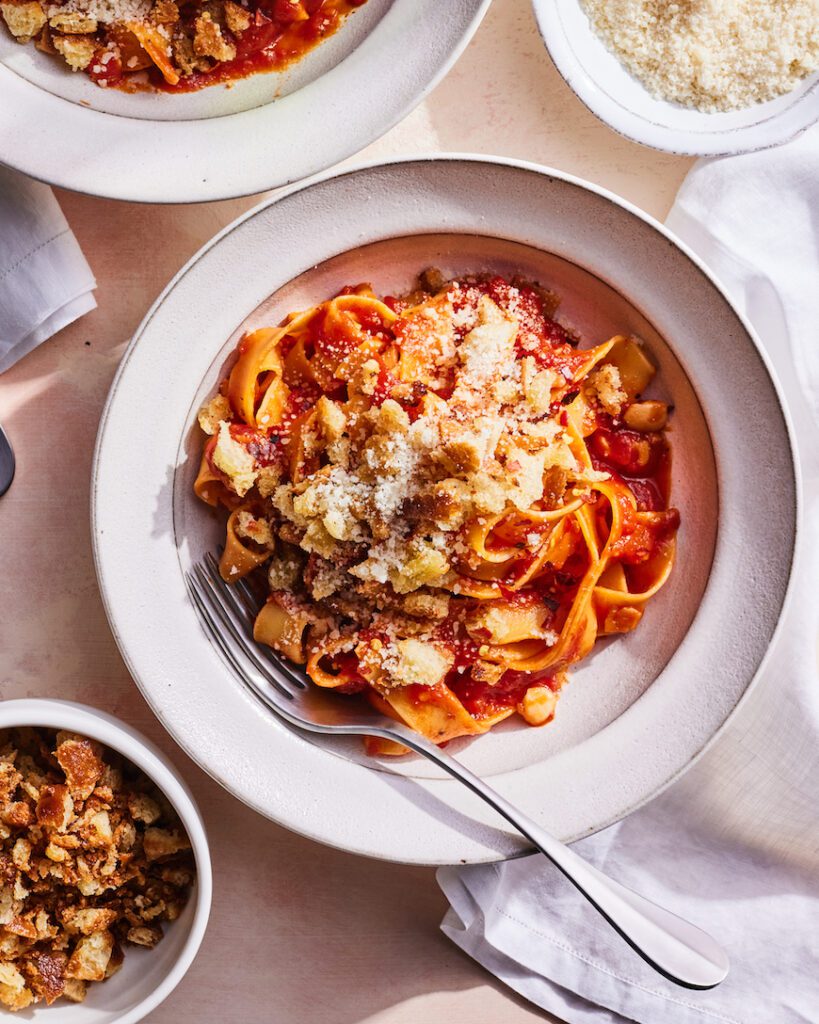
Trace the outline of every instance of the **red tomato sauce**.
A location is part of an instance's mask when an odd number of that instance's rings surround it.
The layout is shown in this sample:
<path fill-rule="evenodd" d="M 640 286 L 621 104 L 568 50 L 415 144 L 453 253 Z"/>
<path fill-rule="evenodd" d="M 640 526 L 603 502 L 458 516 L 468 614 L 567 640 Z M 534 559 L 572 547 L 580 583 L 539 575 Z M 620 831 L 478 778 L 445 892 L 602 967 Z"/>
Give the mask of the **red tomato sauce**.
<path fill-rule="evenodd" d="M 252 19 L 249 27 L 242 32 L 234 33 L 222 26 L 222 36 L 226 43 L 236 47 L 236 56 L 233 60 L 216 62 L 210 70 L 194 72 L 180 78 L 176 84 L 169 84 L 154 64 L 140 61 L 141 78 L 147 76 L 148 88 L 167 93 L 187 93 L 197 91 L 207 86 L 239 80 L 261 72 L 280 71 L 297 62 L 323 41 L 335 33 L 349 14 L 364 4 L 367 0 L 302 0 L 301 5 L 292 0 L 259 0 L 245 8 Z M 97 59 L 105 50 L 104 45 L 89 66 L 88 75 L 99 84 L 131 90 L 145 88 L 144 83 L 129 73 L 127 61 L 114 57 L 104 65 Z M 182 25 L 192 33 L 194 22 L 203 9 L 201 3 L 178 0 Z M 147 56 L 137 44 L 136 50 L 142 58 Z"/>
<path fill-rule="evenodd" d="M 547 685 L 554 689 L 552 676 L 508 670 L 495 685 L 475 681 L 467 674 L 450 674 L 446 683 L 471 715 L 478 719 L 489 717 L 517 707 L 531 686 Z"/>
<path fill-rule="evenodd" d="M 249 7 L 255 19 L 250 28 L 234 39 L 238 53 L 234 60 L 217 63 L 209 72 L 197 72 L 180 80 L 176 85 L 168 84 L 155 68 L 150 74 L 152 85 L 162 92 L 193 92 L 210 85 L 242 79 L 261 72 L 280 71 L 303 58 L 307 53 L 336 32 L 347 15 L 367 0 L 304 0 L 304 6 L 310 14 L 309 20 L 294 22 L 287 12 L 288 0 L 263 0 Z"/>
<path fill-rule="evenodd" d="M 359 658 L 352 652 L 338 652 L 332 658 L 326 657 L 321 660 L 321 666 L 323 670 L 345 680 L 336 689 L 338 693 L 349 694 L 360 693 L 368 688 L 369 684 L 359 671 Z"/>
<path fill-rule="evenodd" d="M 668 507 L 670 491 L 671 451 L 666 437 L 660 432 L 641 433 L 612 425 L 603 425 L 589 438 L 588 445 L 594 468 L 610 473 L 612 477 L 630 488 L 636 499 L 639 511 L 661 511 Z"/>

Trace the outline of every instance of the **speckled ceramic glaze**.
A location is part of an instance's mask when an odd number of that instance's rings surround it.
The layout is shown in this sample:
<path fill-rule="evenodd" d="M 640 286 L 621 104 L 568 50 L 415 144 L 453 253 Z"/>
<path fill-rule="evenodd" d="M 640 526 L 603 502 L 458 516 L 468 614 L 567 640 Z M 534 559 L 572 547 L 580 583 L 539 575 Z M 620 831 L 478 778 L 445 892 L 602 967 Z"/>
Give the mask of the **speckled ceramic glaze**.
<path fill-rule="evenodd" d="M 443 76 L 470 40 L 489 4 L 489 0 L 448 0 L 444 18 L 438 0 L 370 0 L 346 19 L 339 32 L 285 72 L 260 74 L 228 85 L 216 85 L 191 94 L 126 93 L 98 88 L 83 74 L 73 74 L 60 59 L 15 42 L 3 26 L 0 33 L 0 161 L 48 183 L 103 197 L 158 203 L 198 202 L 254 194 L 301 179 L 361 150 L 403 118 Z"/>
<path fill-rule="evenodd" d="M 616 332 L 640 334 L 659 368 L 655 392 L 674 402 L 672 495 L 682 514 L 677 567 L 635 632 L 602 645 L 577 669 L 560 702 L 555 722 L 540 730 L 509 721 L 483 738 L 451 745 L 457 755 L 564 840 L 586 835 L 629 813 L 681 773 L 714 737 L 751 683 L 765 655 L 784 601 L 794 543 L 796 488 L 787 423 L 768 369 L 749 329 L 701 265 L 652 219 L 598 188 L 534 165 L 455 157 L 385 164 L 324 178 L 261 206 L 225 230 L 179 274 L 148 314 L 124 358 L 101 423 L 93 483 L 93 527 L 98 574 L 111 625 L 129 668 L 160 719 L 184 748 L 221 783 L 258 811 L 312 838 L 371 856 L 421 863 L 472 862 L 513 856 L 525 847 L 469 792 L 417 759 L 377 762 L 364 759 L 357 742 L 316 743 L 285 728 L 244 691 L 206 639 L 187 596 L 182 570 L 219 541 L 220 519 L 191 495 L 202 440 L 194 421 L 200 402 L 213 391 L 242 330 L 278 321 L 289 310 L 318 301 L 350 281 L 370 280 L 378 292 L 406 289 L 419 269 L 433 264 L 450 274 L 490 270 L 536 278 L 563 296 L 562 314 L 592 345 Z"/>
<path fill-rule="evenodd" d="M 533 0 L 536 18 L 547 49 L 559 72 L 581 100 L 593 113 L 619 133 L 635 141 L 662 150 L 687 155 L 728 155 L 766 148 L 787 142 L 819 119 L 819 72 L 809 76 L 793 91 L 774 100 L 731 112 L 705 113 L 654 97 L 620 62 L 595 33 L 578 0 Z"/>

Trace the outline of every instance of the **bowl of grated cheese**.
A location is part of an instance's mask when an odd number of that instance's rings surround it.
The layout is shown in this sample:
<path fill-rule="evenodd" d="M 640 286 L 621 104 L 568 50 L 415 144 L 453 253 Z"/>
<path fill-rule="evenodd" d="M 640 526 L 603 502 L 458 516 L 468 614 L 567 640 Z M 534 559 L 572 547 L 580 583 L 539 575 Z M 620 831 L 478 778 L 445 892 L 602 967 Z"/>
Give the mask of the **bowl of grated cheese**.
<path fill-rule="evenodd" d="M 762 149 L 786 143 L 819 120 L 819 0 L 661 0 L 533 0 L 538 25 L 550 56 L 565 81 L 594 114 L 623 136 L 653 148 L 686 155 L 727 155 Z"/>

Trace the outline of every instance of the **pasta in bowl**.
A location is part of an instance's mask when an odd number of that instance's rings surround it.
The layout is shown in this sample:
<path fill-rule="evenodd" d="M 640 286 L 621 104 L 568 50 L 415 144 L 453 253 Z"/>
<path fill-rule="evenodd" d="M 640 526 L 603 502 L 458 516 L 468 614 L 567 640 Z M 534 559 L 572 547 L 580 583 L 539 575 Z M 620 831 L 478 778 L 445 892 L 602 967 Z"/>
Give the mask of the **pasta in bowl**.
<path fill-rule="evenodd" d="M 655 372 L 638 338 L 617 335 L 589 348 L 555 318 L 560 299 L 540 285 L 488 275 L 446 280 L 435 270 L 422 272 L 413 293 L 381 298 L 363 284 L 242 337 L 231 372 L 198 416 L 206 441 L 194 489 L 201 500 L 229 511 L 220 571 L 228 583 L 251 575 L 268 596 L 255 622 L 254 638 L 305 669 L 315 685 L 367 701 L 437 742 L 481 734 L 515 713 L 531 726 L 551 722 L 569 667 L 587 656 L 600 637 L 631 631 L 672 570 L 679 513 L 669 505 L 670 455 L 667 404 L 642 397 Z M 366 747 L 372 754 L 403 754 L 405 747 L 371 738 Z"/>
<path fill-rule="evenodd" d="M 14 39 L 23 44 L 33 42 L 41 52 L 60 55 L 71 70 L 84 72 L 97 86 L 132 91 L 191 92 L 214 84 L 232 82 L 263 71 L 280 71 L 293 64 L 337 30 L 348 15 L 367 0 L 262 0 L 241 4 L 225 0 L 129 0 L 114 0 L 102 4 L 87 0 L 58 0 L 49 4 L 34 0 L 0 4 L 0 19 Z"/>
<path fill-rule="evenodd" d="M 357 282 L 371 280 L 380 296 L 406 294 L 420 269 L 432 265 L 463 285 L 470 273 L 541 282 L 561 297 L 549 319 L 570 326 L 581 340 L 575 354 L 620 335 L 639 338 L 658 373 L 641 397 L 672 402 L 671 464 L 641 477 L 617 470 L 635 488 L 671 477 L 673 505 L 679 509 L 678 558 L 661 589 L 647 601 L 637 629 L 597 641 L 584 660 L 570 664 L 552 725 L 531 728 L 514 712 L 484 735 L 451 740 L 450 749 L 466 766 L 566 842 L 588 835 L 628 814 L 680 775 L 712 740 L 750 685 L 770 645 L 784 596 L 794 539 L 795 480 L 787 465 L 788 430 L 771 380 L 746 326 L 704 269 L 661 227 L 610 195 L 556 171 L 483 158 L 439 157 L 365 167 L 311 182 L 265 202 L 202 251 L 153 307 L 124 358 L 101 424 L 94 475 L 93 534 L 101 590 L 115 635 L 135 681 L 178 742 L 225 788 L 263 814 L 303 835 L 368 856 L 419 864 L 490 862 L 522 852 L 520 841 L 488 808 L 421 758 L 369 758 L 351 736 L 312 740 L 278 719 L 238 678 L 206 631 L 190 597 L 188 574 L 225 542 L 225 520 L 235 511 L 255 512 L 257 458 L 249 463 L 253 485 L 239 499 L 215 473 L 210 496 L 235 501 L 234 508 L 212 508 L 193 493 L 204 447 L 215 437 L 201 434 L 196 416 L 233 373 L 242 336 L 270 326 L 281 332 L 292 310 L 306 311 Z M 264 597 L 271 560 L 289 549 L 305 568 L 310 554 L 276 533 L 272 556 L 235 585 Z M 286 365 L 296 347 L 291 336 L 275 345 L 282 368 L 251 393 L 256 418 L 266 384 L 280 377 L 291 392 L 300 389 Z M 368 693 L 345 694 L 310 684 L 317 704 L 355 714 Z M 384 302 L 397 316 L 372 341 L 375 359 L 386 359 L 401 311 Z M 622 563 L 629 591 L 644 594 L 635 577 L 647 566 Z M 226 413 L 228 434 L 257 431 L 233 411 Z M 352 373 L 326 397 L 343 407 Z M 590 460 L 603 456 L 591 434 L 583 438 Z M 622 422 L 660 455 L 664 446 Z M 459 531 L 448 531 L 445 555 L 454 554 Z M 594 527 L 607 540 L 604 508 Z M 312 372 L 323 365 L 304 345 Z M 263 553 L 240 533 L 244 549 Z M 299 635 L 307 657 L 312 637 Z M 450 607 L 465 604 L 449 591 Z"/>

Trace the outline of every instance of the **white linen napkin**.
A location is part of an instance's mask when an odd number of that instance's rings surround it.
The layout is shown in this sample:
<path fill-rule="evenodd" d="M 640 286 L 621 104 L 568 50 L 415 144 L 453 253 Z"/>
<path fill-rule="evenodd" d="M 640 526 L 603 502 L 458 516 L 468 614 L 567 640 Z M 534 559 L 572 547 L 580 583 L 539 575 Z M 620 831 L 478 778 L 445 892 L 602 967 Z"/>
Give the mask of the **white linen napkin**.
<path fill-rule="evenodd" d="M 772 658 L 757 685 L 720 740 L 682 780 L 626 820 L 575 845 L 578 852 L 613 877 L 710 931 L 727 949 L 733 966 L 725 983 L 709 992 L 691 992 L 667 982 L 641 961 L 558 872 L 537 855 L 501 864 L 439 869 L 438 881 L 452 905 L 441 926 L 450 938 L 511 988 L 571 1024 L 635 1021 L 641 1024 L 814 1024 L 819 1018 L 819 684 L 816 635 L 819 628 L 819 433 L 819 127 L 781 149 L 697 163 L 681 189 L 667 224 L 709 264 L 757 329 L 782 384 L 799 443 L 805 502 L 791 600 Z"/>
<path fill-rule="evenodd" d="M 50 188 L 4 167 L 0 167 L 0 374 L 41 343 L 97 305 L 92 293 L 96 285 L 92 272 Z"/>

